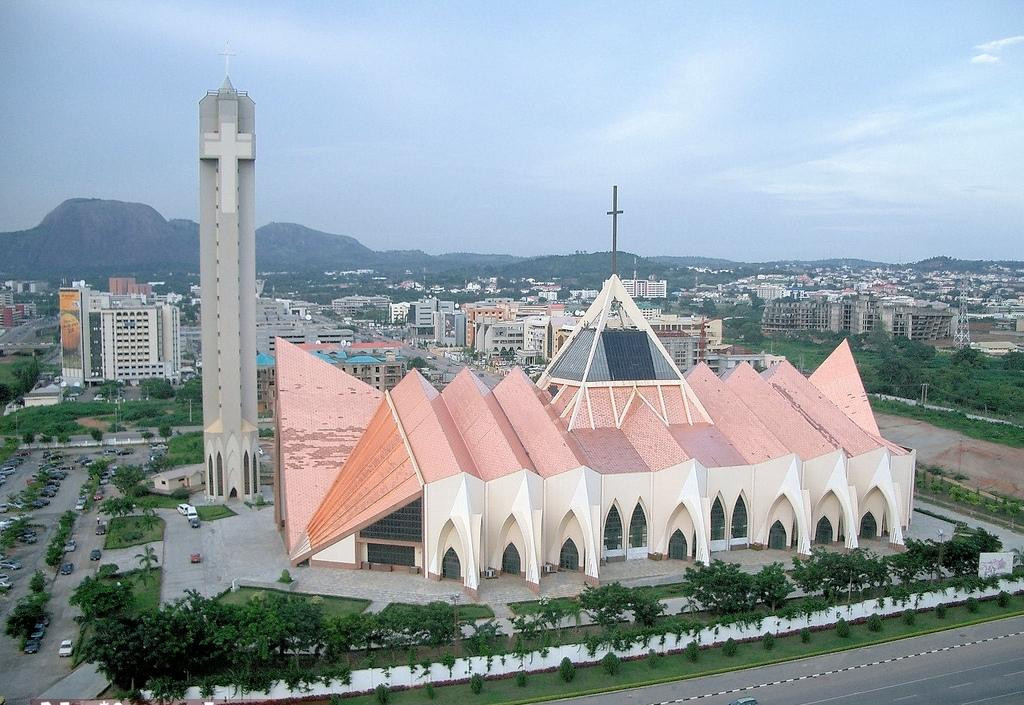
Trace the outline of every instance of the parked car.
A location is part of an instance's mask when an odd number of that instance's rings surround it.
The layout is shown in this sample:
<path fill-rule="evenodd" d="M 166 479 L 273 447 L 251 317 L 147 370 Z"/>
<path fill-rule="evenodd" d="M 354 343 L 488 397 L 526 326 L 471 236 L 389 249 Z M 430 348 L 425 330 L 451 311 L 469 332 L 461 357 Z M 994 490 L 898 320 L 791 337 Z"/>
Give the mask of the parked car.
<path fill-rule="evenodd" d="M 45 636 L 46 628 L 44 625 L 38 624 L 30 635 L 29 639 L 41 640 Z"/>
<path fill-rule="evenodd" d="M 23 567 L 21 563 L 17 561 L 13 560 L 4 560 L 0 562 L 0 569 L 19 570 Z"/>
<path fill-rule="evenodd" d="M 61 642 L 59 647 L 58 652 L 59 657 L 71 657 L 73 650 L 73 643 L 71 639 L 66 639 Z"/>
<path fill-rule="evenodd" d="M 103 499 L 104 495 L 102 490 L 98 490 L 94 493 L 93 498 L 94 501 L 99 501 Z"/>
<path fill-rule="evenodd" d="M 89 555 L 90 561 L 97 561 L 101 559 L 101 551 L 98 547 L 91 550 Z"/>
<path fill-rule="evenodd" d="M 74 508 L 78 511 L 83 511 L 85 508 L 85 504 L 84 500 L 79 500 L 76 504 Z"/>
<path fill-rule="evenodd" d="M 23 651 L 26 654 L 33 654 L 38 653 L 40 646 L 40 640 L 31 640 L 31 639 L 26 642 Z"/>
<path fill-rule="evenodd" d="M 97 526 L 95 531 L 96 535 L 103 535 L 107 533 L 107 526 L 106 522 L 100 522 Z"/>
<path fill-rule="evenodd" d="M 74 552 L 77 548 L 77 541 L 73 538 L 65 542 L 64 549 L 65 552 Z"/>
<path fill-rule="evenodd" d="M 190 563 L 195 564 L 201 563 L 201 553 L 192 553 L 190 556 Z"/>
<path fill-rule="evenodd" d="M 72 563 L 66 562 L 61 565 L 60 570 L 60 575 L 70 575 L 73 571 L 74 567 Z"/>
<path fill-rule="evenodd" d="M 195 513 L 195 509 L 194 506 L 188 503 L 182 503 L 177 506 L 177 511 L 183 516 L 188 516 Z"/>
<path fill-rule="evenodd" d="M 200 528 L 200 520 L 198 516 L 189 517 L 189 524 L 191 528 Z"/>

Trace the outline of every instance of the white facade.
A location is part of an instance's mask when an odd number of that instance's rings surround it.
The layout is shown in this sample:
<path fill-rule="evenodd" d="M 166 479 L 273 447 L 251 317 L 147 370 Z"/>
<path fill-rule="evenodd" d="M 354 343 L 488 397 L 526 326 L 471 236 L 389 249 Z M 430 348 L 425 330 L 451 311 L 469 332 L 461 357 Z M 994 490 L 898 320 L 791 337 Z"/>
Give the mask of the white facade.
<path fill-rule="evenodd" d="M 133 382 L 144 379 L 161 377 L 175 382 L 179 381 L 181 369 L 180 313 L 177 307 L 161 304 L 151 306 L 143 306 L 101 309 L 103 379 Z"/>
<path fill-rule="evenodd" d="M 200 253 L 202 320 L 204 435 L 208 499 L 250 498 L 258 492 L 255 314 L 256 298 L 254 212 L 255 161 L 254 104 L 247 94 L 237 92 L 226 77 L 218 92 L 209 92 L 199 103 Z"/>

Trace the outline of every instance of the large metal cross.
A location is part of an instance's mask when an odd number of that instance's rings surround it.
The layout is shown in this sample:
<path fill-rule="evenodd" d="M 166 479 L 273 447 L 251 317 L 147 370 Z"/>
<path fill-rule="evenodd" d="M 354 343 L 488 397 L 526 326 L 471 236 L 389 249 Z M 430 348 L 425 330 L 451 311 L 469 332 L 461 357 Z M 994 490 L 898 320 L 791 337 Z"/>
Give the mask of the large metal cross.
<path fill-rule="evenodd" d="M 254 159 L 253 135 L 249 133 L 238 133 L 236 122 L 221 122 L 219 133 L 204 133 L 203 138 L 201 159 L 218 159 L 218 167 L 220 206 L 222 212 L 233 213 L 237 211 L 237 178 L 239 161 Z"/>
<path fill-rule="evenodd" d="M 606 213 L 612 217 L 612 241 L 611 264 L 612 274 L 617 275 L 617 216 L 624 212 L 618 209 L 617 204 L 617 185 L 613 185 L 613 198 L 612 209 Z"/>
<path fill-rule="evenodd" d="M 230 42 L 226 42 L 223 50 L 219 52 L 219 55 L 224 56 L 225 66 L 225 76 L 229 76 L 229 65 L 230 57 L 236 55 L 236 53 L 231 51 Z"/>

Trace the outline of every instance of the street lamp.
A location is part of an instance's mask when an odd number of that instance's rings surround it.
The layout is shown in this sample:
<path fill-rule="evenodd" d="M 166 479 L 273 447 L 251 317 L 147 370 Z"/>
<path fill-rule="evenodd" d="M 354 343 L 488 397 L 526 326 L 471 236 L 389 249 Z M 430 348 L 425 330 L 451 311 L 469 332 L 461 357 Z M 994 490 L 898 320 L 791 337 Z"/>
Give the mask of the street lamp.
<path fill-rule="evenodd" d="M 937 533 L 939 546 L 938 551 L 938 561 L 937 570 L 939 577 L 941 577 L 942 571 L 943 554 L 944 544 L 944 528 L 938 528 Z"/>

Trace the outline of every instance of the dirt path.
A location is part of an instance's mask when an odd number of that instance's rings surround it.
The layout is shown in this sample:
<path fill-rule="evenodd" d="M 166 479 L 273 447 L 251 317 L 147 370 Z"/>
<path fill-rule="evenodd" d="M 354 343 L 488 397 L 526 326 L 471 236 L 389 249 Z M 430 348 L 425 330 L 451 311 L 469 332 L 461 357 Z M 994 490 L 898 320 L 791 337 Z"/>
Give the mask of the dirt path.
<path fill-rule="evenodd" d="M 93 417 L 80 417 L 75 421 L 86 428 L 96 428 L 105 432 L 109 430 L 110 422 L 101 420 Z"/>
<path fill-rule="evenodd" d="M 1024 498 L 1024 448 L 1017 448 L 971 438 L 953 430 L 942 429 L 920 421 L 903 417 L 876 413 L 876 419 L 883 436 L 900 445 L 916 449 L 919 462 L 961 472 L 970 478 L 967 484 Z"/>

